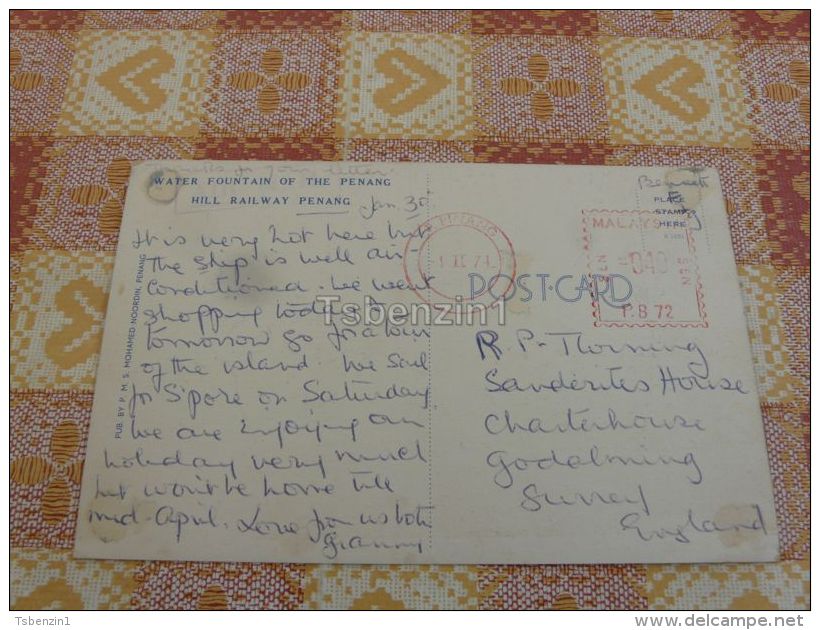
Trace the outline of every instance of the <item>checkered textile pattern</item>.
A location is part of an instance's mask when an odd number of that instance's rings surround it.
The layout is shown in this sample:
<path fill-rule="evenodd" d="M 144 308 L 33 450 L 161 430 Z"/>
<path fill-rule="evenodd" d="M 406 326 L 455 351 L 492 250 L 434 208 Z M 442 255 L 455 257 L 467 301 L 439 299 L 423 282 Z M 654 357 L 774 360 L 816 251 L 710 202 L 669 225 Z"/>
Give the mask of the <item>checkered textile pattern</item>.
<path fill-rule="evenodd" d="M 809 604 L 809 11 L 563 11 L 559 10 L 473 11 L 191 11 L 19 11 L 11 12 L 10 74 L 11 174 L 11 607 L 19 609 L 807 609 Z M 781 540 L 781 561 L 761 565 L 451 566 L 375 566 L 74 560 L 72 548 L 97 360 L 130 163 L 147 159 L 329 160 L 701 166 L 717 168 L 721 176 L 758 381 Z"/>

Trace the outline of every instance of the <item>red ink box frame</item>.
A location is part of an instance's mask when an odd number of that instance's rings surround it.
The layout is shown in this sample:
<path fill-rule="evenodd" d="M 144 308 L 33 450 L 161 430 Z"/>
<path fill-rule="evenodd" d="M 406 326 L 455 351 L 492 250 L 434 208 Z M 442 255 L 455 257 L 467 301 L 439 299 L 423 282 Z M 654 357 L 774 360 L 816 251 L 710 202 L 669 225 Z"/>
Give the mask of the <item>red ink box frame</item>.
<path fill-rule="evenodd" d="M 594 293 L 591 300 L 595 327 L 670 327 L 709 328 L 705 305 L 703 286 L 697 260 L 695 241 L 691 228 L 685 218 L 670 219 L 652 212 L 604 209 L 584 209 L 582 213 L 582 239 L 591 276 L 623 275 L 631 282 L 635 297 L 623 305 L 613 306 Z M 634 235 L 634 241 L 622 251 L 615 250 L 614 239 L 601 238 L 600 234 L 611 230 L 628 231 Z M 660 285 L 663 297 L 652 297 L 648 282 L 640 283 L 640 276 L 654 278 L 653 284 L 668 282 Z"/>

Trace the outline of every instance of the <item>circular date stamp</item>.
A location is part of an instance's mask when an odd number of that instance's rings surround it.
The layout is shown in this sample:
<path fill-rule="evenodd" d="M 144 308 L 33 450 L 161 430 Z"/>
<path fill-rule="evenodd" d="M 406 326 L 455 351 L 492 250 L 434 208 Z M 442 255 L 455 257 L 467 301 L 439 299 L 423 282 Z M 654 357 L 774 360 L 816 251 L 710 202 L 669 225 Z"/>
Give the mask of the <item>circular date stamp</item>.
<path fill-rule="evenodd" d="M 491 308 L 504 301 L 515 285 L 516 257 L 512 242 L 507 234 L 495 223 L 481 216 L 467 212 L 450 212 L 433 216 L 418 226 L 406 240 L 403 257 L 403 265 L 406 280 L 420 299 L 434 307 L 438 305 L 461 311 L 478 308 Z M 476 273 L 489 280 L 478 290 L 474 290 L 471 279 Z"/>

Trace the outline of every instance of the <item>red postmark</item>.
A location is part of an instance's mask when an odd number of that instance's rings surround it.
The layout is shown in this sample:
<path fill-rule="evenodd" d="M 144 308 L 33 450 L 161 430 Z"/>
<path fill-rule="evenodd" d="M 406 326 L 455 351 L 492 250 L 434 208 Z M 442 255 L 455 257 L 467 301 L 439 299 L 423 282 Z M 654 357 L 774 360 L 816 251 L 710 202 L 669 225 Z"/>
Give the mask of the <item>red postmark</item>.
<path fill-rule="evenodd" d="M 632 288 L 631 296 L 622 303 L 612 303 L 598 296 L 591 301 L 595 326 L 620 327 L 709 327 L 704 302 L 703 287 L 698 267 L 692 228 L 685 219 L 670 219 L 652 212 L 602 209 L 583 210 L 582 223 L 582 236 L 591 274 L 602 276 L 618 274 L 628 279 Z"/>
<path fill-rule="evenodd" d="M 407 240 L 404 251 L 403 264 L 406 280 L 421 299 L 430 304 L 466 305 L 481 305 L 490 308 L 504 300 L 515 284 L 516 260 L 513 245 L 506 233 L 492 221 L 468 212 L 452 212 L 434 216 L 418 226 Z"/>

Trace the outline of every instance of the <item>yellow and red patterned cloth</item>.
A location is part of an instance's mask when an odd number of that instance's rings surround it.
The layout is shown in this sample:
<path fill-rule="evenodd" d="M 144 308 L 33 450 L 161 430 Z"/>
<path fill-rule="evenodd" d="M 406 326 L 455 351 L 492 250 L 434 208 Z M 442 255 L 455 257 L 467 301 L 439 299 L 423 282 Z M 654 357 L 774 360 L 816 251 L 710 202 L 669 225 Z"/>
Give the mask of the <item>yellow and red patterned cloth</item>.
<path fill-rule="evenodd" d="M 807 608 L 809 604 L 809 15 L 807 11 L 190 11 L 14 11 L 11 15 L 11 606 L 16 609 L 367 608 Z M 74 560 L 71 552 L 101 332 L 130 161 L 158 158 L 492 162 L 640 165 L 699 165 L 717 167 L 723 184 L 758 379 L 781 538 L 781 562 L 759 565 L 486 566 L 347 566 Z"/>

